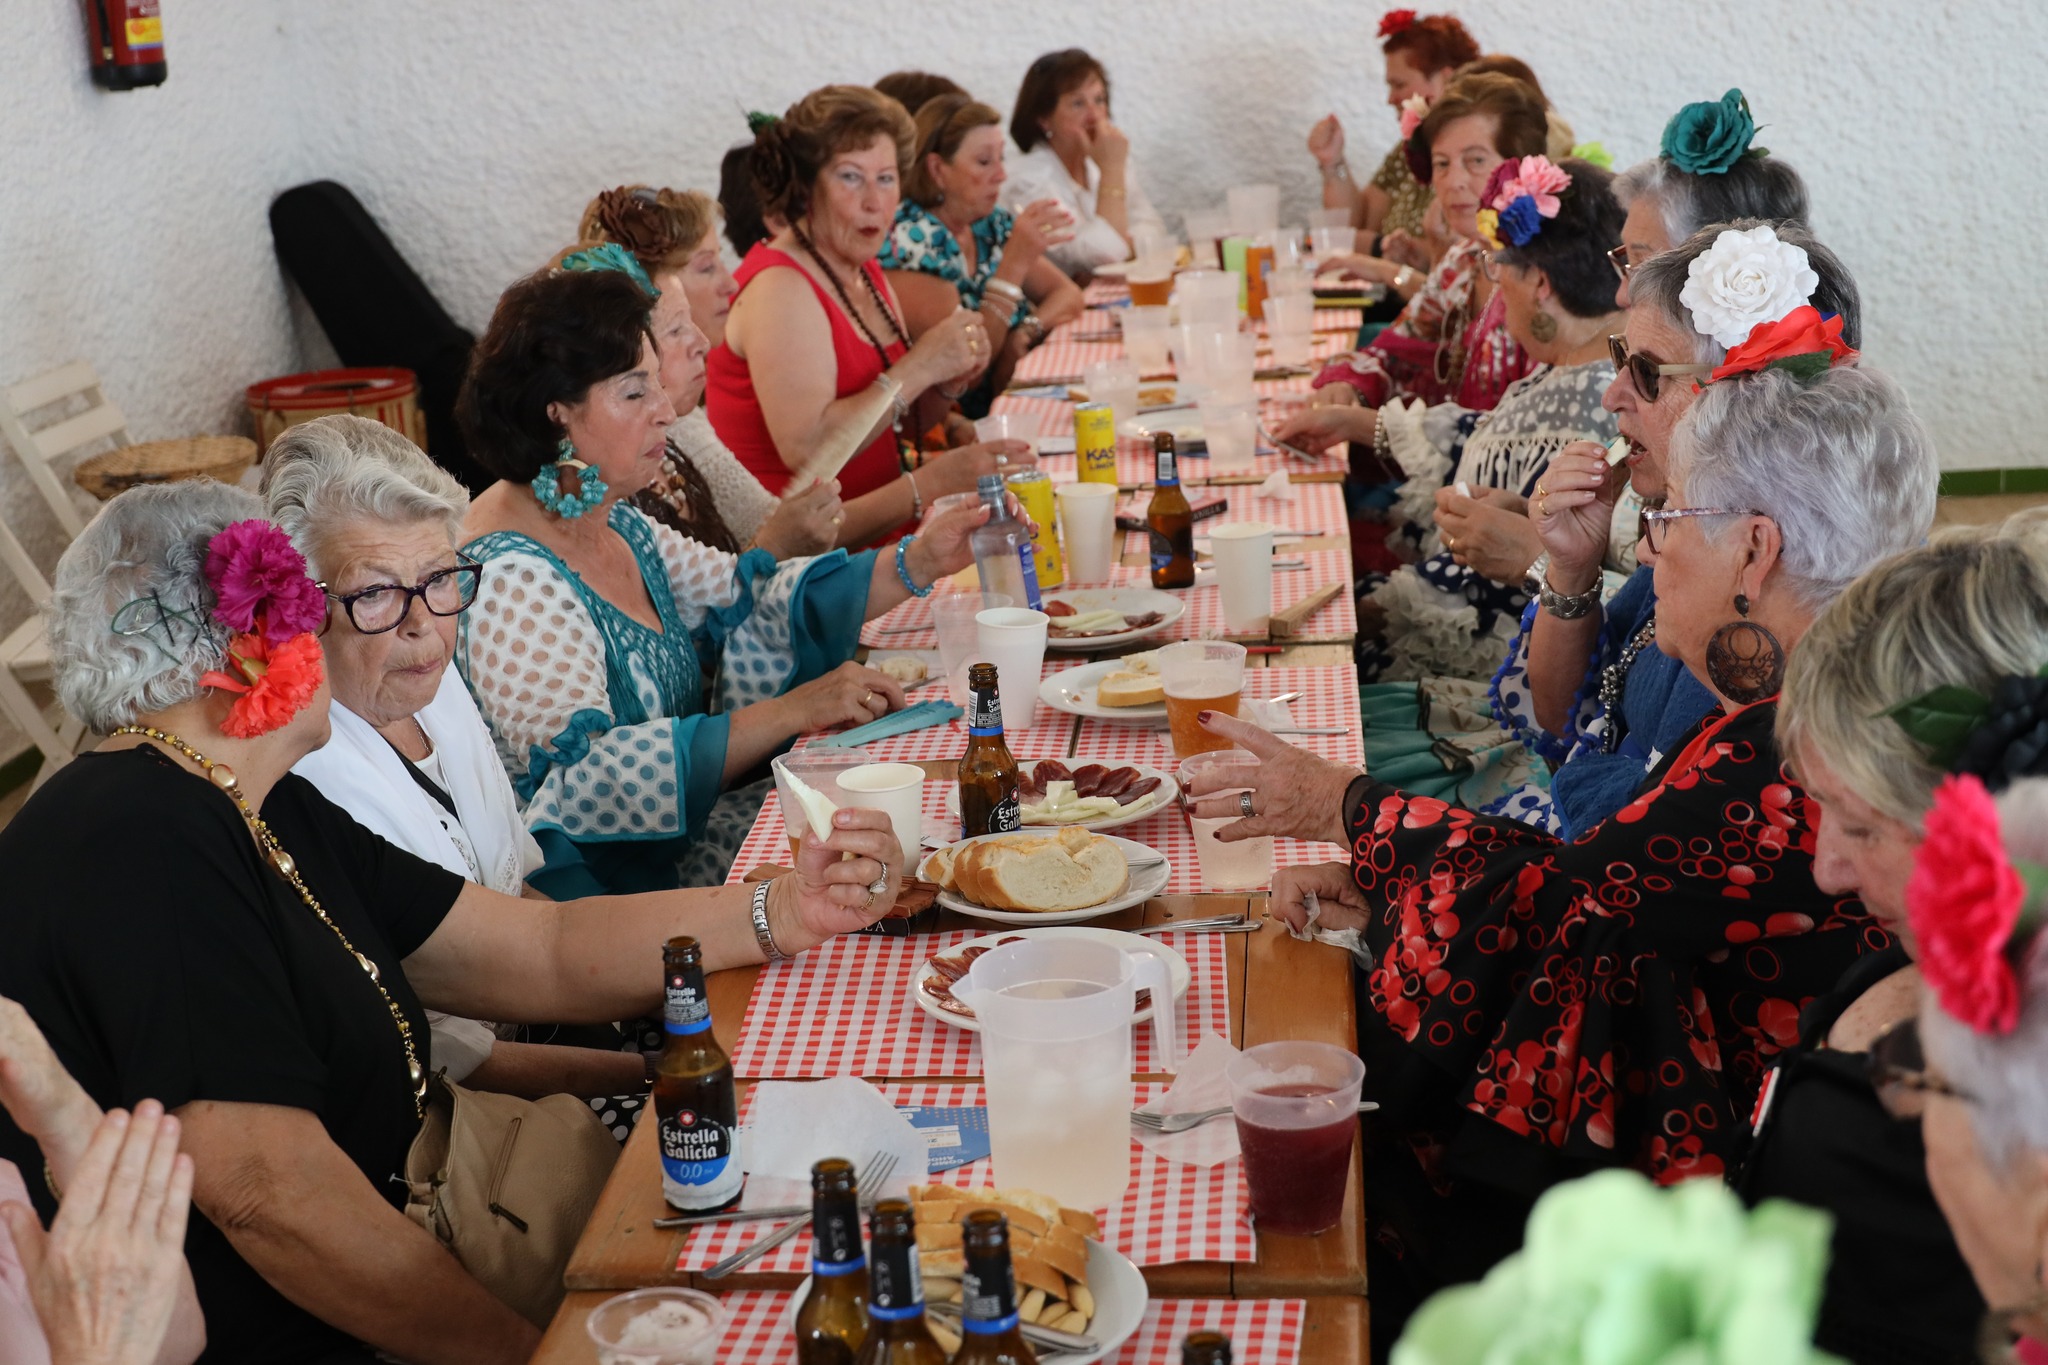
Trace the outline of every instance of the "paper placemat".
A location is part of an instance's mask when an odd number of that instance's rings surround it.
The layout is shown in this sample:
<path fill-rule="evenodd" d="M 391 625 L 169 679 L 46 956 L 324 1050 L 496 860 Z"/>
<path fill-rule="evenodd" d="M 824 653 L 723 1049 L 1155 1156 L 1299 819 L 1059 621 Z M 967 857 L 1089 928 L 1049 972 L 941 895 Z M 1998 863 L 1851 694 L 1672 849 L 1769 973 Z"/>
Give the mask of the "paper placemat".
<path fill-rule="evenodd" d="M 1209 1168 L 1167 1161 L 1131 1143 L 1132 1181 L 1116 1208 L 1102 1212 L 1102 1240 L 1141 1267 L 1184 1262 L 1242 1262 L 1256 1258 L 1255 1235 L 1249 1220 L 1242 1159 L 1232 1159 Z M 778 1225 L 771 1223 L 720 1223 L 693 1230 L 678 1257 L 677 1271 L 701 1270 L 742 1249 Z M 980 1085 L 894 1084 L 878 1087 L 892 1103 L 902 1105 L 984 1105 L 986 1100 Z M 808 1271 L 810 1240 L 799 1235 L 754 1263 L 754 1272 L 800 1274 Z M 990 1160 L 983 1160 L 931 1177 L 927 1183 L 980 1189 L 997 1183 Z M 1162 1083 L 1139 1083 L 1135 1088 L 1135 1102 L 1143 1105 L 1167 1089 Z M 1173 1357 L 1142 1356 L 1146 1361 Z"/>
<path fill-rule="evenodd" d="M 929 958 L 974 938 L 1020 928 L 990 922 L 984 929 L 894 937 L 845 934 L 791 960 L 763 967 L 756 982 L 732 1061 L 736 1075 L 746 1079 L 808 1079 L 852 1074 L 867 1077 L 980 1076 L 983 1068 L 977 1034 L 933 1019 L 911 1000 L 913 975 Z M 1160 935 L 1189 961 L 1192 977 L 1188 992 L 1176 1003 L 1177 1037 L 1184 1051 L 1207 1032 L 1229 1036 L 1228 978 L 1223 934 Z M 1136 1072 L 1156 1070 L 1149 1024 L 1136 1029 Z"/>

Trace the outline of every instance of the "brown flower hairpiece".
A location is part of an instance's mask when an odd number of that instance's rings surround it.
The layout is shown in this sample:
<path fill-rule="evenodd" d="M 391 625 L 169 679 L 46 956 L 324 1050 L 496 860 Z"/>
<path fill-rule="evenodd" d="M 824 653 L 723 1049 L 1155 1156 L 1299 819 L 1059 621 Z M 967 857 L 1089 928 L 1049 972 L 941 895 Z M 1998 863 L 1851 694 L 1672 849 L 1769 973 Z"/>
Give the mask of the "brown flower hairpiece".
<path fill-rule="evenodd" d="M 693 244 L 679 242 L 675 232 L 675 216 L 660 203 L 657 192 L 643 188 L 618 187 L 599 194 L 597 204 L 597 219 L 608 239 L 622 246 L 643 262 L 657 262 L 677 251 Z"/>

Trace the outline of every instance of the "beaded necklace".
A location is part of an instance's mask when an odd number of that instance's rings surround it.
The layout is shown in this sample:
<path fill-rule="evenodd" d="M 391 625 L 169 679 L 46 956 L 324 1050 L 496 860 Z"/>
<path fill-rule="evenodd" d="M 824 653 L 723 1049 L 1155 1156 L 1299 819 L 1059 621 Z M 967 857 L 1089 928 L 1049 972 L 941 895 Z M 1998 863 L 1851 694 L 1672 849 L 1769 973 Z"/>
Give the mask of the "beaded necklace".
<path fill-rule="evenodd" d="M 1656 623 L 1654 617 L 1637 632 L 1614 662 L 1602 672 L 1598 693 L 1606 724 L 1602 740 L 1602 752 L 1610 754 L 1617 752 L 1621 737 L 1622 719 L 1620 708 L 1625 691 L 1629 672 L 1639 655 L 1655 641 Z"/>
<path fill-rule="evenodd" d="M 813 244 L 799 223 L 793 222 L 788 226 L 796 241 L 818 266 L 832 287 L 847 315 L 876 352 L 884 375 L 891 366 L 887 348 L 858 312 L 838 275 Z M 910 344 L 904 327 L 866 269 L 858 269 L 857 273 L 893 333 L 906 347 Z M 906 469 L 910 466 L 912 451 L 903 429 L 903 421 L 900 412 L 891 422 L 900 460 Z"/>
<path fill-rule="evenodd" d="M 423 1117 L 426 1076 L 416 1050 L 409 1021 L 383 985 L 377 964 L 356 948 L 315 897 L 299 874 L 295 864 L 264 820 L 248 805 L 233 770 L 204 756 L 178 736 L 147 726 L 127 725 L 114 730 L 111 735 L 137 734 L 171 747 L 202 769 L 209 780 L 234 801 L 274 870 L 288 882 L 302 900 L 333 933 L 366 974 L 386 1004 L 397 1026 L 407 1061 L 416 1117 Z"/>

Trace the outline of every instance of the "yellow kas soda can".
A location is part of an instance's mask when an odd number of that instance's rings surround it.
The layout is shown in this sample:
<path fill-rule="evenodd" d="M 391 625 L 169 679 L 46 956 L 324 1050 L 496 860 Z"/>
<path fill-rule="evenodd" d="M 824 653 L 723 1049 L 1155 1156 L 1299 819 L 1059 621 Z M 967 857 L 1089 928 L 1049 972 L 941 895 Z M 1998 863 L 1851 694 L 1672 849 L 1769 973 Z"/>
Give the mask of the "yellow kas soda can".
<path fill-rule="evenodd" d="M 1115 419 L 1111 406 L 1104 403 L 1086 403 L 1076 407 L 1074 417 L 1079 481 L 1117 484 Z"/>
<path fill-rule="evenodd" d="M 1054 515 L 1055 500 L 1050 477 L 1042 471 L 1033 469 L 1008 475 L 1007 485 L 1035 526 L 1033 537 L 1034 562 L 1040 589 L 1058 587 L 1065 581 L 1060 543 L 1055 532 Z"/>

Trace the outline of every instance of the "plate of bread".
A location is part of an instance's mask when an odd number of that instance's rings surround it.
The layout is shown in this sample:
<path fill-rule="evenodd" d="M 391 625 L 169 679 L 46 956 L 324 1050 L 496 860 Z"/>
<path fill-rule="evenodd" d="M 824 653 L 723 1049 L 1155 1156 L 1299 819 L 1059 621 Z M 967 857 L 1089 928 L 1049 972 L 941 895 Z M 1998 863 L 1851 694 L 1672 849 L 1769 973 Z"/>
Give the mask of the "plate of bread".
<path fill-rule="evenodd" d="M 1163 891 L 1171 875 L 1171 864 L 1152 847 L 1068 825 L 1055 832 L 1020 831 L 967 838 L 927 855 L 917 875 L 938 887 L 938 903 L 971 917 L 1014 925 L 1066 924 L 1090 919 L 1138 904 Z"/>
<path fill-rule="evenodd" d="M 1179 790 L 1174 778 L 1161 769 L 1139 764 L 1067 763 L 1059 758 L 1019 762 L 1019 800 L 1025 829 L 1071 826 L 1097 831 L 1120 827 L 1149 817 L 1175 800 Z M 947 793 L 948 814 L 958 819 L 957 786 Z"/>
<path fill-rule="evenodd" d="M 1094 650 L 1127 644 L 1172 627 L 1187 611 L 1184 599 L 1152 588 L 1057 588 L 1043 595 L 1042 608 L 1049 618 L 1047 643 L 1049 649 Z"/>
<path fill-rule="evenodd" d="M 952 984 L 965 977 L 977 958 L 1001 945 L 1025 939 L 1081 938 L 1108 943 L 1128 951 L 1157 954 L 1167 962 L 1175 1000 L 1183 996 L 1191 983 L 1191 969 L 1184 956 L 1158 939 L 1141 937 L 1121 931 L 1077 925 L 1007 931 L 978 938 L 934 955 L 913 974 L 911 989 L 915 1004 L 935 1020 L 977 1033 L 980 1027 L 972 1009 L 953 995 Z M 1152 1018 L 1151 991 L 1140 987 L 1132 1021 L 1143 1024 Z"/>
<path fill-rule="evenodd" d="M 911 1185 L 910 1190 L 924 1299 L 928 1307 L 961 1303 L 965 1264 L 963 1233 L 968 1213 L 994 1207 L 1008 1219 L 1017 1309 L 1023 1321 L 1092 1338 L 1100 1344 L 1095 1351 L 1060 1354 L 1061 1365 L 1088 1365 L 1111 1356 L 1139 1327 L 1149 1301 L 1149 1289 L 1135 1264 L 1100 1241 L 1095 1214 L 1063 1207 L 1048 1197 L 1027 1189 L 964 1189 L 941 1185 Z M 927 1315 L 927 1324 L 949 1356 L 960 1348 L 959 1318 L 944 1311 Z M 808 1277 L 792 1297 L 788 1320 L 794 1330 L 795 1317 L 811 1287 Z"/>
<path fill-rule="evenodd" d="M 1104 720 L 1165 723 L 1166 715 L 1163 683 L 1156 666 L 1156 651 L 1145 651 L 1054 673 L 1041 681 L 1039 692 L 1041 703 L 1069 713 Z"/>

